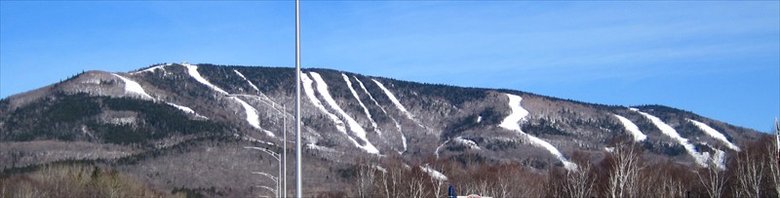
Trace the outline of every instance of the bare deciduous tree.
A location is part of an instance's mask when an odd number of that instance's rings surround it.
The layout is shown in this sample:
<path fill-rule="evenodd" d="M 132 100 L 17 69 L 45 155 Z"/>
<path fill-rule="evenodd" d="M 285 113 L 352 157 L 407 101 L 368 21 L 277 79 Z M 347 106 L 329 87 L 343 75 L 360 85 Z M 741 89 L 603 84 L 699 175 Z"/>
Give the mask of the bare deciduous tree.
<path fill-rule="evenodd" d="M 418 170 L 417 174 L 411 175 L 411 176 L 406 182 L 407 186 L 406 187 L 406 192 L 404 193 L 404 197 L 427 197 L 426 195 L 425 182 L 422 176 L 419 174 L 421 174 Z"/>
<path fill-rule="evenodd" d="M 371 197 L 371 192 L 373 192 L 375 178 L 377 170 L 376 170 L 375 166 L 369 163 L 362 163 L 358 165 L 356 184 L 357 188 L 358 197 L 364 198 L 367 197 Z"/>
<path fill-rule="evenodd" d="M 639 172 L 641 168 L 639 162 L 639 154 L 632 145 L 619 144 L 614 148 L 610 155 L 612 157 L 613 161 L 610 171 L 607 184 L 607 197 L 615 198 L 632 197 L 637 197 L 639 190 Z"/>
<path fill-rule="evenodd" d="M 773 184 L 774 189 L 777 195 L 780 196 L 780 122 L 776 118 L 775 123 L 775 139 L 774 143 L 767 147 L 768 154 L 769 154 L 768 158 L 767 167 L 770 172 L 771 180 Z"/>
<path fill-rule="evenodd" d="M 762 179 L 764 172 L 765 166 L 761 159 L 756 156 L 751 154 L 747 148 L 746 150 L 741 153 L 737 161 L 736 174 L 735 173 L 736 178 L 737 188 L 734 193 L 736 197 L 760 197 L 761 193 L 761 185 Z"/>
<path fill-rule="evenodd" d="M 578 170 L 566 171 L 565 183 L 563 185 L 563 189 L 568 197 L 577 198 L 585 198 L 590 197 L 593 189 L 594 182 L 594 178 L 590 174 L 591 167 L 589 163 L 585 163 L 580 165 Z"/>
<path fill-rule="evenodd" d="M 714 160 L 709 162 L 708 167 L 700 169 L 697 173 L 697 176 L 700 182 L 704 187 L 708 196 L 714 198 L 718 198 L 722 197 L 724 190 L 726 182 L 727 177 L 725 175 L 725 171 L 720 169 Z"/>
<path fill-rule="evenodd" d="M 433 192 L 434 197 L 442 197 L 443 193 L 443 186 L 445 182 L 446 181 L 439 178 L 433 177 L 429 177 L 430 185 L 431 185 L 431 189 Z"/>

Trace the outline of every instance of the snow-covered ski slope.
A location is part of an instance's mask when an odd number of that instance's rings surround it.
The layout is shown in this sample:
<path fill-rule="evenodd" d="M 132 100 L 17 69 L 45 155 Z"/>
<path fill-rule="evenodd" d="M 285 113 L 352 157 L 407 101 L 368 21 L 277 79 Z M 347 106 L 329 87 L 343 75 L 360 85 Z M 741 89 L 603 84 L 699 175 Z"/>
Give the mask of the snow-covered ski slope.
<path fill-rule="evenodd" d="M 246 78 L 243 74 L 238 71 L 234 69 L 233 71 L 241 78 L 249 84 L 255 91 L 259 93 L 260 91 L 253 83 Z"/>
<path fill-rule="evenodd" d="M 110 73 L 113 75 L 121 80 L 122 80 L 125 85 L 124 89 L 126 93 L 138 96 L 142 98 L 143 99 L 154 100 L 154 98 L 145 92 L 145 91 L 142 86 L 138 83 L 132 80 L 117 74 L 113 73 Z"/>
<path fill-rule="evenodd" d="M 376 99 L 373 96 L 367 89 L 361 80 L 355 76 L 352 77 L 358 82 L 358 83 L 362 90 L 368 95 L 370 100 L 377 106 L 378 106 L 383 113 L 384 113 L 384 115 L 388 116 L 394 124 L 402 140 L 402 142 L 403 151 L 398 152 L 401 153 L 407 151 L 407 141 L 400 124 L 395 118 L 388 114 L 384 107 L 380 105 Z"/>
<path fill-rule="evenodd" d="M 192 109 L 186 106 L 178 105 L 174 103 L 168 102 L 165 103 L 180 110 L 183 112 L 190 114 L 194 114 L 197 117 L 205 119 L 209 119 L 208 118 L 197 113 Z"/>
<path fill-rule="evenodd" d="M 721 133 L 708 125 L 702 122 L 697 121 L 695 120 L 689 119 L 687 120 L 695 125 L 706 134 L 715 139 L 720 141 L 725 144 L 728 148 L 733 150 L 736 151 L 740 151 L 740 148 L 734 144 L 729 141 L 726 137 L 726 136 Z"/>
<path fill-rule="evenodd" d="M 217 92 L 227 95 L 229 95 L 229 93 L 218 87 L 219 86 L 214 85 L 207 80 L 200 74 L 198 70 L 198 66 L 189 64 L 183 64 L 187 69 L 189 75 L 195 79 L 195 80 Z"/>
<path fill-rule="evenodd" d="M 259 130 L 264 131 L 267 135 L 271 137 L 275 137 L 275 135 L 269 131 L 264 130 L 260 125 L 258 111 L 253 107 L 251 105 L 235 96 L 231 96 L 230 98 L 234 100 L 240 104 L 244 108 L 246 115 L 246 121 L 253 127 Z"/>
<path fill-rule="evenodd" d="M 379 132 L 377 123 L 374 121 L 368 109 L 362 101 L 357 93 L 353 87 L 352 83 L 348 76 L 342 73 L 343 74 L 341 74 L 349 89 L 354 98 L 356 99 L 366 115 L 372 126 L 378 133 L 382 133 L 380 132 Z"/>
<path fill-rule="evenodd" d="M 632 136 L 635 142 L 645 141 L 644 140 L 648 137 L 643 133 L 641 132 L 638 126 L 628 119 L 622 116 L 615 114 L 613 114 L 621 123 L 624 127 Z"/>
<path fill-rule="evenodd" d="M 312 78 L 316 83 L 316 88 L 327 104 L 344 118 L 349 128 L 360 140 L 365 144 L 360 147 L 370 153 L 378 154 L 379 152 L 377 148 L 370 142 L 366 136 L 366 132 L 358 122 L 344 111 L 336 102 L 328 90 L 328 86 L 319 74 L 315 72 L 309 72 Z"/>
<path fill-rule="evenodd" d="M 524 109 L 521 105 L 522 98 L 519 96 L 511 94 L 506 94 L 509 99 L 509 105 L 512 111 L 502 122 L 499 126 L 506 129 L 518 132 L 522 135 L 526 136 L 533 145 L 541 147 L 545 149 L 553 155 L 564 164 L 564 168 L 571 171 L 577 169 L 577 165 L 574 163 L 567 160 L 560 151 L 547 141 L 523 132 L 519 124 L 519 122 L 525 118 L 529 113 L 528 111 Z"/>
<path fill-rule="evenodd" d="M 227 92 L 215 85 L 210 82 L 201 75 L 198 70 L 198 66 L 189 64 L 183 64 L 187 69 L 189 75 L 197 81 L 202 84 L 208 87 L 214 91 L 230 96 L 230 97 L 229 98 L 237 102 L 242 106 L 245 111 L 246 116 L 245 119 L 249 124 L 251 126 L 254 128 L 264 132 L 267 136 L 274 137 L 276 136 L 270 131 L 264 129 L 260 126 L 259 117 L 257 110 L 249 104 L 236 96 L 232 96 Z"/>
<path fill-rule="evenodd" d="M 368 153 L 379 154 L 378 149 L 372 144 L 368 140 L 365 135 L 365 130 L 362 129 L 357 122 L 346 114 L 338 105 L 327 90 L 327 85 L 318 73 L 314 72 L 309 72 L 301 74 L 301 79 L 305 94 L 309 100 L 313 105 L 332 120 L 338 131 L 342 132 L 355 146 L 362 149 Z M 360 138 L 365 143 L 361 144 L 355 139 L 347 133 L 347 128 L 341 118 L 335 114 L 330 112 L 317 97 L 316 93 L 320 94 L 328 105 L 335 110 L 347 120 L 347 124 L 349 124 L 350 131 Z"/>
<path fill-rule="evenodd" d="M 400 102 L 393 93 L 389 90 L 380 82 L 374 79 L 371 79 L 386 95 L 390 100 L 407 118 L 416 122 L 416 119 L 407 110 Z"/>
<path fill-rule="evenodd" d="M 318 109 L 323 113 L 327 115 L 334 123 L 337 129 L 341 132 L 346 133 L 346 127 L 343 121 L 339 117 L 332 113 L 327 110 L 327 109 L 317 97 L 313 86 L 314 81 L 310 79 L 306 73 L 302 73 L 301 77 L 302 85 L 305 94 L 311 103 Z M 355 142 L 357 141 L 352 140 Z"/>
<path fill-rule="evenodd" d="M 675 129 L 664 122 L 659 118 L 650 114 L 640 111 L 635 108 L 631 108 L 630 110 L 634 111 L 639 113 L 649 120 L 665 135 L 675 140 L 684 147 L 687 152 L 692 156 L 697 164 L 701 166 L 706 167 L 709 156 L 705 154 L 700 153 L 696 150 L 694 145 L 689 142 L 689 140 L 681 136 Z"/>

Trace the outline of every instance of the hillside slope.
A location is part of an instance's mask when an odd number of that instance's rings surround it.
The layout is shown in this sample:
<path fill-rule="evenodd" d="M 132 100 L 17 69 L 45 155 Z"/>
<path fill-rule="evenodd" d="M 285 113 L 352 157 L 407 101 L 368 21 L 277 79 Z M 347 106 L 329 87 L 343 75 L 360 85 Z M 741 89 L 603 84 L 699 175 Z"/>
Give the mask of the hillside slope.
<path fill-rule="evenodd" d="M 330 189 L 348 184 L 344 170 L 360 160 L 398 158 L 406 164 L 420 164 L 433 160 L 445 160 L 462 164 L 477 163 L 494 164 L 517 163 L 540 171 L 555 166 L 578 169 L 571 159 L 575 153 L 597 159 L 618 142 L 633 142 L 645 149 L 644 158 L 649 161 L 671 161 L 692 166 L 705 166 L 722 158 L 723 153 L 738 152 L 743 145 L 761 138 L 764 134 L 673 108 L 655 105 L 629 107 L 592 104 L 538 95 L 521 91 L 458 87 L 410 82 L 325 69 L 304 69 L 302 79 L 302 115 L 306 160 L 307 184 L 313 188 Z M 260 191 L 252 183 L 259 178 L 252 171 L 275 173 L 276 162 L 267 155 L 243 148 L 247 146 L 258 146 L 280 152 L 285 130 L 289 139 L 293 140 L 294 70 L 290 68 L 173 64 L 159 64 L 128 73 L 89 71 L 53 85 L 8 97 L 0 101 L 0 167 L 7 170 L 67 160 L 108 163 L 163 188 L 203 189 L 216 196 L 248 196 Z"/>

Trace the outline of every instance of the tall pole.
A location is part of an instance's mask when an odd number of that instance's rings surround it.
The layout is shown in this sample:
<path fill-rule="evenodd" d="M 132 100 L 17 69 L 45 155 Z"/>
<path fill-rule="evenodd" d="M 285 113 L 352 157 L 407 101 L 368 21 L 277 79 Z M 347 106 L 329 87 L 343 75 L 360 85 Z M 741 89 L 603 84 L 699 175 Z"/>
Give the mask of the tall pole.
<path fill-rule="evenodd" d="M 283 107 L 283 114 L 282 112 L 283 118 L 283 158 L 283 170 L 282 179 L 283 197 L 286 197 L 287 193 L 287 143 L 286 122 L 286 112 L 287 114 L 286 108 L 286 104 L 284 104 Z"/>
<path fill-rule="evenodd" d="M 277 195 L 278 198 L 282 198 L 283 197 L 281 193 L 282 187 L 282 181 L 281 177 L 282 171 L 282 162 L 281 158 L 279 159 L 278 160 L 278 174 L 276 183 Z"/>
<path fill-rule="evenodd" d="M 300 43 L 300 28 L 299 5 L 299 0 L 295 0 L 295 5 L 295 51 L 296 79 L 295 83 L 296 83 L 295 111 L 296 149 L 296 197 L 300 198 L 303 196 L 302 189 L 302 154 L 301 113 L 300 101 L 301 91 L 301 84 Z"/>

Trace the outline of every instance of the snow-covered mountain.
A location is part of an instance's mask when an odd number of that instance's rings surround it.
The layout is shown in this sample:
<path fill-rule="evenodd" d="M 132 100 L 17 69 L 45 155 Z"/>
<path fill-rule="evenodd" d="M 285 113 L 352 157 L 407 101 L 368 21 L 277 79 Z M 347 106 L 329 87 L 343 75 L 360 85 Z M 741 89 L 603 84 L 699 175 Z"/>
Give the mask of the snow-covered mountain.
<path fill-rule="evenodd" d="M 419 164 L 432 160 L 450 160 L 454 163 L 501 163 L 516 162 L 540 171 L 556 165 L 575 171 L 577 164 L 570 161 L 575 152 L 595 159 L 603 157 L 606 150 L 618 142 L 633 142 L 645 149 L 646 160 L 669 160 L 692 166 L 722 165 L 723 155 L 740 151 L 741 146 L 761 138 L 764 134 L 673 108 L 656 105 L 627 107 L 584 103 L 512 90 L 469 88 L 409 82 L 325 69 L 304 69 L 302 77 L 302 113 L 307 183 L 320 188 L 338 187 L 343 181 L 338 179 L 344 167 L 365 159 L 397 158 L 408 164 Z M 260 146 L 281 152 L 285 130 L 289 140 L 293 140 L 294 70 L 290 68 L 173 64 L 159 64 L 128 73 L 89 71 L 52 85 L 5 98 L 0 103 L 0 165 L 5 170 L 69 160 L 100 162 L 134 174 L 158 186 L 166 187 L 230 189 L 237 196 L 249 194 L 256 177 L 246 173 L 254 171 L 274 172 L 275 162 L 266 155 L 243 148 L 247 146 Z"/>

